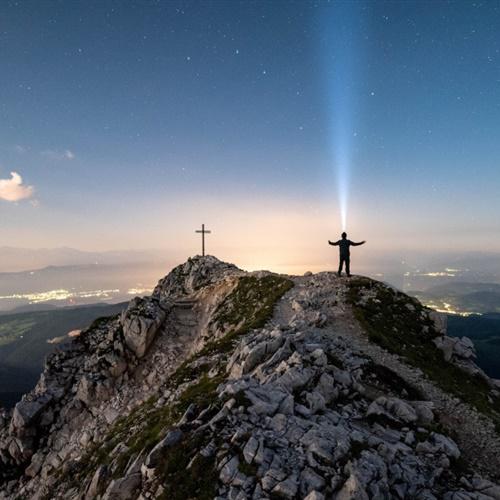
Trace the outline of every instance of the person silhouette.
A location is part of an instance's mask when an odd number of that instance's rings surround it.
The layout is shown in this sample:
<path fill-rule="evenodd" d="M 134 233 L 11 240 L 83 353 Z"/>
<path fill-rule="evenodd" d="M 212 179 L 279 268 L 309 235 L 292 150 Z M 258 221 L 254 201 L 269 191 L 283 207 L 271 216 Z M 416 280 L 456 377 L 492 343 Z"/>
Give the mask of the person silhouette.
<path fill-rule="evenodd" d="M 335 246 L 339 246 L 339 254 L 340 259 L 339 263 L 338 276 L 341 277 L 343 267 L 345 262 L 346 273 L 349 278 L 351 276 L 350 271 L 350 246 L 356 246 L 363 245 L 367 241 L 362 241 L 357 243 L 349 240 L 348 241 L 346 231 L 341 234 L 342 239 L 335 242 L 328 240 L 328 244 Z"/>

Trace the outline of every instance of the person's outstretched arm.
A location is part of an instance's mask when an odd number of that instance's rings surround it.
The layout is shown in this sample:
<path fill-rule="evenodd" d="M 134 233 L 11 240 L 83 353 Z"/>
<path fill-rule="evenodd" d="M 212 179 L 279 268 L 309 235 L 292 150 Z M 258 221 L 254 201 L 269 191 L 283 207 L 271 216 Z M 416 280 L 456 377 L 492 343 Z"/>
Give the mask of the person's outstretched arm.
<path fill-rule="evenodd" d="M 328 239 L 328 243 L 331 245 L 337 246 L 339 245 L 339 241 L 335 242 L 333 242 L 329 240 Z"/>
<path fill-rule="evenodd" d="M 351 242 L 352 247 L 353 246 L 357 246 L 365 244 L 367 242 L 364 240 L 362 241 L 357 243 L 355 242 Z"/>

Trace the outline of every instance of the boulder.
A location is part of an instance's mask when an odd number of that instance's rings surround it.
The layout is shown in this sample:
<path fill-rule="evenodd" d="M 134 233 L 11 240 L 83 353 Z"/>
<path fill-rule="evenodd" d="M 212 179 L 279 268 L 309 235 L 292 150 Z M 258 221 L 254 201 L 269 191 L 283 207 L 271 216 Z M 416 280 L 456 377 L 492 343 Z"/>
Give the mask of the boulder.
<path fill-rule="evenodd" d="M 454 347 L 453 354 L 458 357 L 464 359 L 473 359 L 477 358 L 474 345 L 471 339 L 467 337 L 463 336 L 462 338 L 456 340 Z"/>
<path fill-rule="evenodd" d="M 112 393 L 112 382 L 109 380 L 96 380 L 85 374 L 80 380 L 77 388 L 76 399 L 82 402 L 88 407 L 96 406 L 101 402 L 109 399 Z"/>
<path fill-rule="evenodd" d="M 243 449 L 243 456 L 245 460 L 248 464 L 251 464 L 256 454 L 259 447 L 259 441 L 252 436 L 251 436 Z"/>
<path fill-rule="evenodd" d="M 31 477 L 35 477 L 39 472 L 42 466 L 44 459 L 44 458 L 43 454 L 39 453 L 35 453 L 32 458 L 31 461 L 30 465 L 26 468 L 25 472 L 26 476 Z"/>
<path fill-rule="evenodd" d="M 94 474 L 85 494 L 85 500 L 92 500 L 96 498 L 100 494 L 101 494 L 108 476 L 108 469 L 106 465 L 102 465 L 97 468 Z"/>
<path fill-rule="evenodd" d="M 231 482 L 238 472 L 239 458 L 235 456 L 228 460 L 225 464 L 221 469 L 219 479 L 225 484 L 229 484 Z"/>
<path fill-rule="evenodd" d="M 434 329 L 441 335 L 445 335 L 447 330 L 447 318 L 446 314 L 431 310 L 428 314 L 430 319 L 433 321 L 434 325 Z"/>
<path fill-rule="evenodd" d="M 130 303 L 127 309 L 122 313 L 120 321 L 122 326 L 125 343 L 130 350 L 139 358 L 143 357 L 154 339 L 160 327 L 163 323 L 166 317 L 166 311 L 161 307 L 157 301 L 150 299 L 135 298 Z"/>
<path fill-rule="evenodd" d="M 325 479 L 321 476 L 316 473 L 313 469 L 307 467 L 300 473 L 300 490 L 303 497 L 315 491 L 318 491 L 323 489 L 325 485 Z"/>
<path fill-rule="evenodd" d="M 141 484 L 141 474 L 135 473 L 130 475 L 111 481 L 102 498 L 102 500 L 128 500 L 135 499 L 136 495 L 135 493 Z"/>
<path fill-rule="evenodd" d="M 443 352 L 443 356 L 446 361 L 451 361 L 453 354 L 455 342 L 455 339 L 447 336 L 441 336 L 433 339 L 433 341 L 437 348 Z"/>
<path fill-rule="evenodd" d="M 430 401 L 411 401 L 410 404 L 415 410 L 418 418 L 418 422 L 424 424 L 428 424 L 434 421 L 434 416 L 434 412 L 433 414 L 434 404 Z"/>
<path fill-rule="evenodd" d="M 11 424 L 14 430 L 18 431 L 33 424 L 36 420 L 52 401 L 52 397 L 47 394 L 42 394 L 42 395 L 32 400 L 23 400 L 17 403 L 14 410 Z"/>
<path fill-rule="evenodd" d="M 416 447 L 416 451 L 420 453 L 430 453 L 434 454 L 439 453 L 443 453 L 447 456 L 451 458 L 458 459 L 461 454 L 459 449 L 455 442 L 450 438 L 438 433 L 433 432 L 428 440 L 423 442 L 418 443 Z"/>
<path fill-rule="evenodd" d="M 376 415 L 381 415 L 398 422 L 407 423 L 412 423 L 418 420 L 417 414 L 414 408 L 409 404 L 397 398 L 381 396 L 371 403 L 367 410 L 366 414 L 367 416 Z"/>
<path fill-rule="evenodd" d="M 324 500 L 325 498 L 323 494 L 315 490 L 313 490 L 303 499 L 306 500 Z"/>
<path fill-rule="evenodd" d="M 282 498 L 286 498 L 290 499 L 295 498 L 298 490 L 298 480 L 296 475 L 290 475 L 287 479 L 278 483 L 272 490 L 272 494 Z"/>
<path fill-rule="evenodd" d="M 183 437 L 183 432 L 179 429 L 171 429 L 166 435 L 151 451 L 146 458 L 145 463 L 146 468 L 155 468 L 160 460 L 166 453 L 169 448 L 171 448 L 181 441 Z"/>
<path fill-rule="evenodd" d="M 369 497 L 363 485 L 355 474 L 351 474 L 335 497 L 336 500 L 368 500 Z"/>

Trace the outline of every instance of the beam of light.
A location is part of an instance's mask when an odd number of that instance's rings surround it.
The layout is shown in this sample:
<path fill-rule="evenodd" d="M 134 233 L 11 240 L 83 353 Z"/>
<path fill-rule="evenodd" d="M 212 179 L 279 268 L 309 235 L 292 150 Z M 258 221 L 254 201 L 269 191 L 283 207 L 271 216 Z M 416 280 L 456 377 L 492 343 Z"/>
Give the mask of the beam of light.
<path fill-rule="evenodd" d="M 359 66 L 363 50 L 361 46 L 363 38 L 362 30 L 367 9 L 366 4 L 359 2 L 337 2 L 324 9 L 322 20 L 322 32 L 321 47 L 325 73 L 329 126 L 329 139 L 330 153 L 336 180 L 337 198 L 340 216 L 340 221 L 343 231 L 347 230 L 348 213 L 353 165 L 353 141 L 356 136 L 355 125 L 356 105 L 359 96 L 360 78 Z"/>
<path fill-rule="evenodd" d="M 336 161 L 335 161 L 337 180 L 337 188 L 338 202 L 341 221 L 342 231 L 347 231 L 347 226 L 348 198 L 349 192 L 349 167 L 350 163 L 348 157 L 340 152 L 337 152 Z"/>

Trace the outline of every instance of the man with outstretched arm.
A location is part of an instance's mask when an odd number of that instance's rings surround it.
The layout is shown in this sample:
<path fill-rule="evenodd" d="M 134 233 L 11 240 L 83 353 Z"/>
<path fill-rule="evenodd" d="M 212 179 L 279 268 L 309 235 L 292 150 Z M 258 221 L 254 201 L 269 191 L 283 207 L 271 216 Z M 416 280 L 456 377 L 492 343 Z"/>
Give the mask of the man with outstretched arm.
<path fill-rule="evenodd" d="M 342 270 L 345 262 L 346 272 L 347 276 L 350 277 L 350 246 L 356 246 L 363 245 L 367 241 L 362 241 L 357 243 L 351 241 L 347 239 L 347 235 L 344 231 L 342 234 L 342 239 L 335 242 L 328 240 L 328 244 L 335 246 L 339 246 L 340 259 L 338 272 L 338 276 L 341 276 Z"/>

